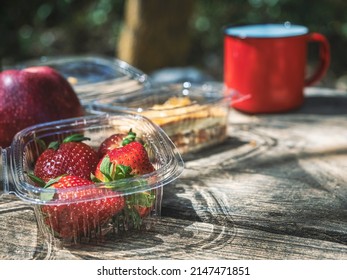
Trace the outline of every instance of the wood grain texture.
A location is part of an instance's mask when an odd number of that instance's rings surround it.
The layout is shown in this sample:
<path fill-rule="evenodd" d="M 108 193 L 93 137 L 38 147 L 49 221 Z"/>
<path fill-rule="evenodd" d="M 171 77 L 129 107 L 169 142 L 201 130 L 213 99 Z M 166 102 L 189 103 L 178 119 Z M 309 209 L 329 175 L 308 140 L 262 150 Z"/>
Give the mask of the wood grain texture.
<path fill-rule="evenodd" d="M 305 104 L 299 111 L 284 114 L 251 116 L 232 111 L 229 121 L 229 137 L 223 144 L 186 157 L 186 168 L 180 179 L 164 188 L 162 216 L 150 230 L 145 232 L 134 232 L 95 244 L 84 244 L 68 247 L 56 248 L 45 244 L 37 228 L 35 216 L 32 207 L 12 196 L 4 195 L 0 198 L 0 259 L 347 259 L 347 129 L 347 95 L 339 92 L 314 88 L 308 90 Z"/>

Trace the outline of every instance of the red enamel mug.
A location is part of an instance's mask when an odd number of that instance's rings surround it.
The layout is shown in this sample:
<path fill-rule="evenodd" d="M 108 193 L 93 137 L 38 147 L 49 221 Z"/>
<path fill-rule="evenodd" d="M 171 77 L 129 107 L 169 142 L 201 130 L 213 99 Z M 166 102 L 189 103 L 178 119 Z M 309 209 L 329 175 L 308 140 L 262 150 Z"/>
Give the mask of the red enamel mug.
<path fill-rule="evenodd" d="M 330 63 L 330 50 L 329 43 L 325 36 L 319 33 L 310 32 L 306 26 L 287 24 L 265 24 L 249 25 L 227 26 L 224 31 L 224 82 L 226 87 L 249 97 L 237 102 L 231 101 L 230 106 L 246 113 L 276 113 L 289 111 L 300 107 L 304 100 L 304 87 L 312 85 L 317 82 L 325 75 Z M 312 42 L 319 43 L 319 62 L 309 77 L 306 76 L 308 43 Z"/>

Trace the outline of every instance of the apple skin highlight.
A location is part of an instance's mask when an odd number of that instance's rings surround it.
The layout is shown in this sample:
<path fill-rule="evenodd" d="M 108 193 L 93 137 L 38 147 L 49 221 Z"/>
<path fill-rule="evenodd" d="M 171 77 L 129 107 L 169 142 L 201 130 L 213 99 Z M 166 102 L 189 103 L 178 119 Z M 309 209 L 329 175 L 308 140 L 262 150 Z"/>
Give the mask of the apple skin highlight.
<path fill-rule="evenodd" d="M 0 147 L 9 147 L 15 134 L 26 127 L 37 124 L 52 121 L 83 116 L 84 110 L 75 92 L 70 84 L 62 75 L 52 68 L 47 66 L 35 66 L 20 70 L 16 69 L 10 70 L 6 70 L 0 73 Z"/>

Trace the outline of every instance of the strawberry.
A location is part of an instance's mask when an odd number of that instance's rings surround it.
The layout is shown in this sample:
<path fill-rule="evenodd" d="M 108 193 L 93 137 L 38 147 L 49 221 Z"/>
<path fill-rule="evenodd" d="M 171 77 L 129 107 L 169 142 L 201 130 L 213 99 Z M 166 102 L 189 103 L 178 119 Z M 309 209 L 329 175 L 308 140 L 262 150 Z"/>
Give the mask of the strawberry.
<path fill-rule="evenodd" d="M 122 147 L 111 150 L 100 160 L 96 169 L 94 181 L 111 182 L 115 180 L 131 177 L 147 174 L 156 170 L 151 163 L 147 152 L 143 145 L 140 142 L 134 141 Z M 141 227 L 142 218 L 148 216 L 154 204 L 156 196 L 150 192 L 143 192 L 141 193 L 136 193 L 126 196 L 126 205 L 122 212 L 123 218 L 127 220 L 131 219 L 135 228 Z M 134 184 L 146 184 L 145 180 L 140 180 Z"/>
<path fill-rule="evenodd" d="M 82 142 L 83 140 L 91 140 L 79 134 L 74 134 L 64 139 L 62 143 L 56 142 L 52 142 L 45 151 L 41 154 L 36 162 L 34 170 L 34 174 L 46 182 L 51 179 L 64 174 L 74 175 L 86 179 L 90 179 L 90 175 L 95 169 L 98 163 L 99 159 L 97 154 L 92 147 Z"/>
<path fill-rule="evenodd" d="M 138 213 L 138 215 L 142 218 L 148 216 L 153 208 L 155 200 L 155 195 L 153 191 L 147 191 L 139 194 L 135 194 L 133 198 L 134 199 L 133 204 L 134 210 L 135 208 Z"/>
<path fill-rule="evenodd" d="M 119 148 L 126 145 L 135 140 L 136 136 L 136 134 L 130 129 L 131 130 L 127 133 L 129 134 L 121 133 L 117 133 L 110 136 L 103 141 L 99 147 L 98 152 L 98 154 L 100 158 L 104 156 L 107 152 L 116 148 Z"/>
<path fill-rule="evenodd" d="M 126 223 L 127 228 L 132 227 L 136 229 L 140 229 L 142 225 L 145 218 L 150 215 L 151 212 L 155 205 L 156 197 L 153 191 L 143 191 L 145 192 L 130 194 L 125 197 L 125 207 L 116 215 L 118 224 Z"/>
<path fill-rule="evenodd" d="M 134 141 L 120 148 L 114 149 L 108 152 L 99 162 L 96 169 L 95 176 L 97 179 L 103 182 L 111 181 L 115 179 L 114 177 L 116 170 L 116 166 L 119 165 L 130 167 L 131 170 L 130 175 L 143 175 L 154 171 L 155 170 L 149 159 L 147 152 L 143 145 L 140 142 Z"/>
<path fill-rule="evenodd" d="M 121 211 L 125 205 L 125 201 L 123 196 L 114 196 L 115 192 L 110 189 L 93 186 L 93 182 L 76 176 L 66 175 L 52 180 L 46 184 L 45 188 L 55 188 L 57 191 L 54 198 L 63 203 L 56 205 L 45 205 L 40 207 L 43 214 L 45 223 L 61 238 L 75 238 L 85 236 L 89 236 L 93 232 L 97 233 L 97 230 L 103 225 L 110 221 L 112 217 Z M 83 188 L 73 189 L 78 186 L 91 186 Z M 61 190 L 73 188 L 71 191 Z"/>
<path fill-rule="evenodd" d="M 152 207 L 147 207 L 139 205 L 135 205 L 134 207 L 138 212 L 140 217 L 144 217 L 148 216 L 150 212 Z"/>

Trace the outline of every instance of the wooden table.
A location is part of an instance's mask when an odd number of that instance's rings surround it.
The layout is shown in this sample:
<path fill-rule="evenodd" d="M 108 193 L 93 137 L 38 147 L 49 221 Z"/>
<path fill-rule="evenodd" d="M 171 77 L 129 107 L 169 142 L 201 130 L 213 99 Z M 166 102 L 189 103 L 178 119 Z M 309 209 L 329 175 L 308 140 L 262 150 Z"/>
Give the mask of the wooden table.
<path fill-rule="evenodd" d="M 306 90 L 307 97 L 304 105 L 300 110 L 285 114 L 249 116 L 232 110 L 229 121 L 229 138 L 223 144 L 186 158 L 186 168 L 180 179 L 165 188 L 162 209 L 162 216 L 154 228 L 144 233 L 134 232 L 115 241 L 103 243 L 60 248 L 54 248 L 45 244 L 39 234 L 32 207 L 13 196 L 3 195 L 0 199 L 0 259 L 335 259 L 347 259 L 347 93 L 317 88 L 310 88 Z"/>

